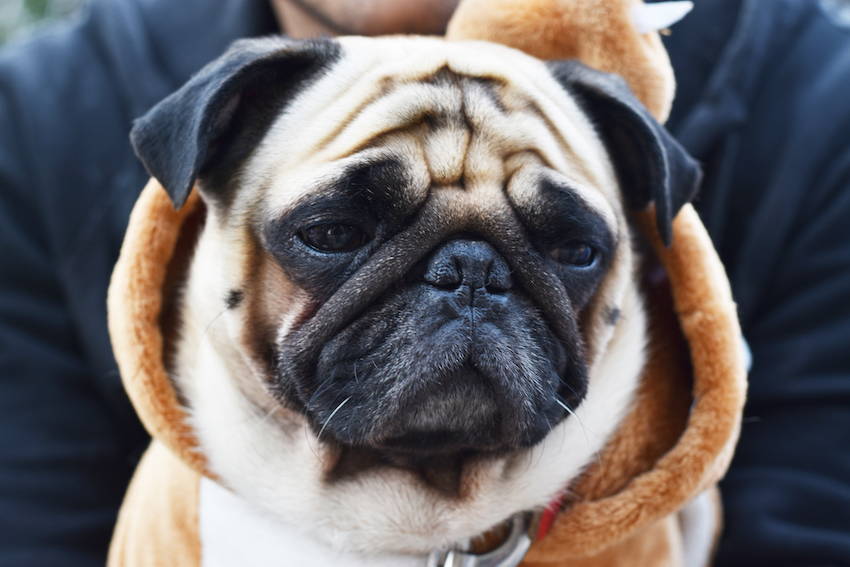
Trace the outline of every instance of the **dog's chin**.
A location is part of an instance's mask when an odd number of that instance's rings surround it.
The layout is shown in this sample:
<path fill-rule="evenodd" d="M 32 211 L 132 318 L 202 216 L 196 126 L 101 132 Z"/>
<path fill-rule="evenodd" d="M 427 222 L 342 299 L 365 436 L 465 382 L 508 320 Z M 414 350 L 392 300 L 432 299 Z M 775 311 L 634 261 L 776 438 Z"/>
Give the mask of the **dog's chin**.
<path fill-rule="evenodd" d="M 489 385 L 493 380 L 467 364 L 434 383 L 440 387 L 427 388 L 406 400 L 404 404 L 378 403 L 376 407 L 395 406 L 395 414 L 384 418 L 385 426 L 364 439 L 356 441 L 340 438 L 339 434 L 347 435 L 344 419 L 337 421 L 337 427 L 333 427 L 333 417 L 323 423 L 313 420 L 313 427 L 335 457 L 327 472 L 329 480 L 344 480 L 381 467 L 390 467 L 407 471 L 428 487 L 451 497 L 462 497 L 467 490 L 468 481 L 480 465 L 502 458 L 539 444 L 568 414 L 558 403 L 544 404 L 518 418 L 518 407 L 528 402 L 527 398 L 501 399 Z M 356 416 L 360 408 L 354 408 L 350 416 Z"/>
<path fill-rule="evenodd" d="M 349 478 L 373 467 L 396 467 L 414 472 L 427 485 L 450 494 L 463 494 L 465 475 L 479 463 L 535 446 L 579 404 L 586 389 L 587 369 L 577 341 L 559 341 L 526 294 L 510 291 L 496 297 L 478 291 L 474 304 L 467 296 L 465 304 L 456 298 L 460 294 L 422 285 L 388 294 L 322 345 L 312 364 L 298 340 L 285 341 L 280 347 L 277 383 L 293 385 L 276 389 L 280 402 L 304 413 L 318 438 L 338 454 L 330 478 Z"/>
<path fill-rule="evenodd" d="M 429 488 L 449 497 L 463 497 L 469 487 L 469 480 L 480 465 L 505 455 L 504 452 L 483 452 L 469 449 L 452 452 L 435 451 L 429 453 L 410 452 L 404 446 L 400 449 L 356 447 L 338 444 L 335 449 L 335 461 L 328 474 L 328 480 L 332 482 L 348 480 L 368 471 L 373 473 L 376 469 L 391 468 L 409 472 L 413 478 Z M 440 440 L 437 436 L 431 442 L 435 448 L 439 446 Z"/>

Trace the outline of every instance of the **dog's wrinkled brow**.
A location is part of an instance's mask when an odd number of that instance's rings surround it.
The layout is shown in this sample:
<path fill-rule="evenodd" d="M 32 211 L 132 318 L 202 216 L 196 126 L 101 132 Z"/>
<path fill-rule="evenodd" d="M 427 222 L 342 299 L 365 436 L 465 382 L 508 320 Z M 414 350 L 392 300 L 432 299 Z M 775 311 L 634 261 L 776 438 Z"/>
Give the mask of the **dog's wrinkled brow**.
<path fill-rule="evenodd" d="M 606 253 L 613 252 L 617 239 L 615 226 L 610 226 L 601 212 L 585 201 L 580 191 L 565 182 L 544 176 L 539 181 L 534 196 L 522 203 L 515 203 L 514 207 L 526 228 L 543 247 L 553 247 L 564 241 L 591 241 L 602 247 Z"/>
<path fill-rule="evenodd" d="M 409 210 L 413 203 L 409 189 L 411 185 L 411 179 L 406 173 L 404 166 L 398 159 L 390 158 L 381 158 L 349 165 L 338 179 L 328 186 L 326 194 L 340 197 L 353 199 L 362 196 L 368 199 L 370 204 L 380 208 L 375 212 L 382 213 L 391 213 L 396 211 Z"/>
<path fill-rule="evenodd" d="M 350 222 L 372 228 L 380 221 L 387 231 L 394 232 L 412 214 L 421 203 L 416 202 L 411 186 L 412 182 L 399 159 L 380 157 L 349 164 L 343 169 L 342 173 L 318 188 L 313 194 L 282 215 L 262 220 L 264 241 L 272 248 L 284 241 L 300 226 L 316 222 Z"/>
<path fill-rule="evenodd" d="M 364 213 L 386 224 L 388 228 L 395 229 L 410 216 L 421 203 L 412 187 L 413 181 L 407 173 L 403 162 L 394 157 L 380 157 L 349 164 L 340 175 L 317 192 L 316 198 L 310 200 L 317 212 L 324 206 L 335 208 L 364 208 Z"/>

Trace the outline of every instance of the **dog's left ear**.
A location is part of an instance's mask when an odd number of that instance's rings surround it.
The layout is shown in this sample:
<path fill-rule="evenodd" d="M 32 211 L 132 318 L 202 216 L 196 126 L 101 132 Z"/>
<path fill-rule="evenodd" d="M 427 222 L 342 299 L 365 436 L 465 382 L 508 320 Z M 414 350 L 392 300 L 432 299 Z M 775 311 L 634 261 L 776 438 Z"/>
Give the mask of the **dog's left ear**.
<path fill-rule="evenodd" d="M 241 107 L 266 107 L 279 112 L 287 100 L 291 99 L 302 85 L 339 58 L 339 44 L 330 40 L 292 41 L 282 36 L 238 41 L 221 57 L 209 64 L 177 91 L 162 101 L 135 122 L 130 137 L 136 153 L 149 173 L 163 185 L 177 210 L 184 204 L 212 149 L 226 144 L 231 136 L 227 136 L 231 120 Z M 270 120 L 264 120 L 260 127 L 267 127 Z"/>
<path fill-rule="evenodd" d="M 672 220 L 681 207 L 694 197 L 701 179 L 700 166 L 675 139 L 661 126 L 638 100 L 621 77 L 593 69 L 576 60 L 551 61 L 546 64 L 555 78 L 579 103 L 591 118 L 614 164 L 627 205 L 634 210 L 645 209 L 651 202 L 655 202 L 658 231 L 665 245 L 670 246 L 672 239 Z"/>

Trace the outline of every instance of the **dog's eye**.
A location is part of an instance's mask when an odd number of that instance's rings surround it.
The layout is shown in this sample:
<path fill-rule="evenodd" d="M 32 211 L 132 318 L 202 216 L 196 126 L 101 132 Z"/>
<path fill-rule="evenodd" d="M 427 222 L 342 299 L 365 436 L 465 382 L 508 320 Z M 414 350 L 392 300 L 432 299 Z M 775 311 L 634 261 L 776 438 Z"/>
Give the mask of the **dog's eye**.
<path fill-rule="evenodd" d="M 358 227 L 344 224 L 323 224 L 312 226 L 300 232 L 300 236 L 307 245 L 322 252 L 345 252 L 353 250 L 365 244 L 367 240 L 366 232 Z"/>
<path fill-rule="evenodd" d="M 597 255 L 595 251 L 592 247 L 585 244 L 580 244 L 567 244 L 550 252 L 550 257 L 562 264 L 567 264 L 581 268 L 586 268 L 591 266 L 595 263 Z"/>

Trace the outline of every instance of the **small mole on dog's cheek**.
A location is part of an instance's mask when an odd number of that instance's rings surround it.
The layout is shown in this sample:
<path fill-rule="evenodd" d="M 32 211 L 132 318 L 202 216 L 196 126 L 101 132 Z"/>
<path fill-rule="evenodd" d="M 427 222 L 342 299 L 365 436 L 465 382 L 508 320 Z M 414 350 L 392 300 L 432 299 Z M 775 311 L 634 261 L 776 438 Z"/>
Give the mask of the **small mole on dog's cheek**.
<path fill-rule="evenodd" d="M 616 325 L 619 321 L 622 314 L 620 309 L 616 307 L 610 306 L 607 309 L 606 318 L 609 325 Z"/>
<path fill-rule="evenodd" d="M 234 309 L 240 305 L 244 298 L 244 293 L 240 290 L 231 290 L 228 295 L 226 299 L 226 305 L 228 309 Z"/>

